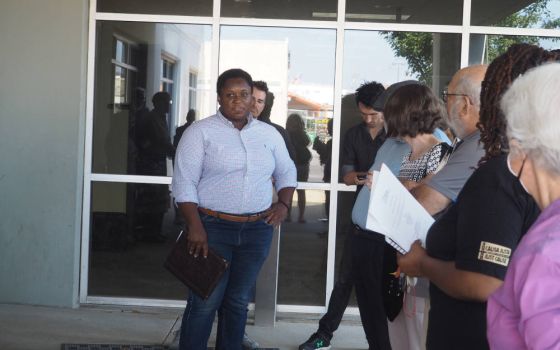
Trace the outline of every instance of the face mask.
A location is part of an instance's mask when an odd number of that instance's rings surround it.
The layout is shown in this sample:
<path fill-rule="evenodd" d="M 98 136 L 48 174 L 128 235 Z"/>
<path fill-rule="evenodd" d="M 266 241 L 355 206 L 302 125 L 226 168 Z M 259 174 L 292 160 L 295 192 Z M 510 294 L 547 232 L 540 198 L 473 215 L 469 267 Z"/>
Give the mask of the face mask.
<path fill-rule="evenodd" d="M 524 157 L 519 170 L 519 173 L 517 174 L 512 170 L 510 158 L 511 154 L 510 152 L 507 157 L 507 163 L 508 169 L 513 176 L 515 176 L 523 188 L 528 194 L 529 192 L 526 187 L 521 180 L 521 177 L 525 163 L 526 159 L 526 157 Z"/>

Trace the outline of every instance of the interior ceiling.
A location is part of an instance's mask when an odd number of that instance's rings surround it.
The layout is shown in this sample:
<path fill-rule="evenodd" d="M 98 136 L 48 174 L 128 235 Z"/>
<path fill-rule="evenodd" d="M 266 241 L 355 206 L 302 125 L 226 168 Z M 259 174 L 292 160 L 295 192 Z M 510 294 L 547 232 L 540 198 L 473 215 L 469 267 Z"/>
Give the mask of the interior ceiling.
<path fill-rule="evenodd" d="M 462 21 L 462 14 L 463 0 L 347 0 L 346 12 L 354 14 L 392 15 L 396 16 L 398 14 L 410 16 L 402 23 L 460 25 Z M 336 14 L 337 0 L 222 0 L 222 14 L 233 17 L 285 18 L 294 19 L 311 19 L 314 12 Z M 472 0 L 472 14 L 473 24 L 480 25 L 491 25 L 507 16 L 520 10 L 535 1 L 528 0 Z M 396 22 L 392 20 L 377 20 L 384 22 Z M 325 20 L 326 18 L 315 18 Z"/>
<path fill-rule="evenodd" d="M 347 14 L 362 15 L 387 15 L 393 19 L 376 19 L 382 22 L 394 22 L 398 14 L 402 14 L 402 23 L 460 25 L 462 21 L 462 14 L 463 0 L 347 0 L 346 8 Z M 278 18 L 287 19 L 305 19 L 336 20 L 337 0 L 222 0 L 221 8 L 223 16 L 232 17 Z M 156 2 L 152 0 L 98 0 L 98 10 L 104 12 L 150 13 L 157 14 L 199 15 L 206 16 L 211 15 L 211 0 L 160 0 Z M 472 25 L 492 25 L 505 17 L 522 9 L 535 1 L 528 0 L 472 0 Z M 313 13 L 329 14 L 333 17 L 313 17 Z M 372 21 L 372 19 L 361 19 L 367 21 Z"/>

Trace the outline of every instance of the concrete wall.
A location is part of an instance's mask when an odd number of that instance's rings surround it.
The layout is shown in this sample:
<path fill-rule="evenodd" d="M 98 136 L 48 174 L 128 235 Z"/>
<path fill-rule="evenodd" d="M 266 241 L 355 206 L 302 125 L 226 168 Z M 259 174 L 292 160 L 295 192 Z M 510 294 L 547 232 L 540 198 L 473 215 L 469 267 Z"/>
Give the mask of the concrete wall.
<path fill-rule="evenodd" d="M 78 301 L 80 224 L 83 165 L 87 44 L 88 0 L 1 0 L 0 5 L 0 261 L 0 302 L 66 306 L 76 306 Z"/>

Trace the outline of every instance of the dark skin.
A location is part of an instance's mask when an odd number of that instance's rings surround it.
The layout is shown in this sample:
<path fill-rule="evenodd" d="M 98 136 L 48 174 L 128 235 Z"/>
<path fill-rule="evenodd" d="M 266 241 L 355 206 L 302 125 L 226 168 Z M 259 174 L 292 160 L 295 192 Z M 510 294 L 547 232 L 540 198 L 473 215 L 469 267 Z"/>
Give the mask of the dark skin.
<path fill-rule="evenodd" d="M 233 124 L 239 131 L 248 123 L 248 119 L 253 100 L 251 86 L 242 78 L 231 78 L 226 81 L 218 96 L 218 101 L 220 105 L 220 110 L 223 116 L 233 123 Z M 178 203 L 178 206 L 186 220 L 187 242 L 188 253 L 197 257 L 201 255 L 206 258 L 208 254 L 208 245 L 207 234 L 201 221 L 198 209 L 198 204 L 190 202 Z M 269 213 L 263 219 L 267 224 L 276 226 L 286 219 L 288 213 L 288 209 L 282 202 L 290 206 L 295 188 L 291 187 L 280 189 L 278 193 L 279 202 L 273 204 Z"/>

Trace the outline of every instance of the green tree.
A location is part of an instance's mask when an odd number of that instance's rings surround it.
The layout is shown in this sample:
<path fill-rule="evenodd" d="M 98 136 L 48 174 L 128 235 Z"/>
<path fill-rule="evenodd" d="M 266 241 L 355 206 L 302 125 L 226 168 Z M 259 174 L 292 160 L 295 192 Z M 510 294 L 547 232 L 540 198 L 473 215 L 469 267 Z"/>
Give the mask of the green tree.
<path fill-rule="evenodd" d="M 382 32 L 382 34 L 390 45 L 397 56 L 404 58 L 406 60 L 411 71 L 408 73 L 413 73 L 417 75 L 419 80 L 431 86 L 432 81 L 432 68 L 433 60 L 432 56 L 433 38 L 432 33 L 400 32 Z M 550 0 L 537 0 L 523 9 L 504 18 L 496 22 L 495 26 L 504 27 L 529 28 L 537 26 L 543 28 L 556 28 L 560 27 L 560 18 L 553 18 L 551 13 L 547 6 Z M 540 38 L 529 36 L 511 36 L 489 35 L 486 42 L 486 61 L 490 62 L 495 58 L 507 50 L 512 44 L 519 43 L 525 43 L 538 44 Z"/>

